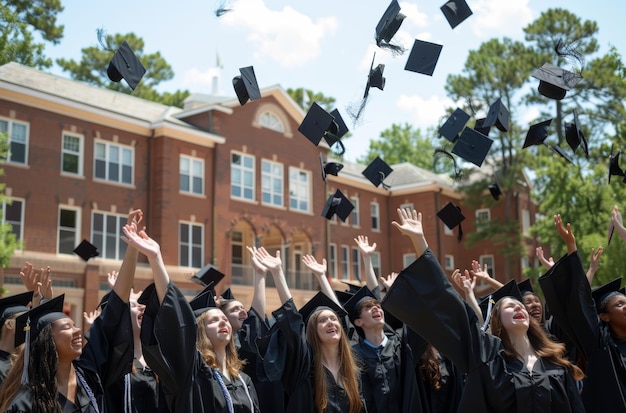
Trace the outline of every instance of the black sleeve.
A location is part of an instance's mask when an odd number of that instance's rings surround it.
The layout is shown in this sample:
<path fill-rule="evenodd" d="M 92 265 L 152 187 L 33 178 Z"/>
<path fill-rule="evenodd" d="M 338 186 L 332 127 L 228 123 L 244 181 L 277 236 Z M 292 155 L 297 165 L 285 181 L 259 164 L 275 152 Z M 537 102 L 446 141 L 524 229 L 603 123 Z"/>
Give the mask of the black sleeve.
<path fill-rule="evenodd" d="M 383 307 L 390 312 L 426 341 L 430 343 L 440 352 L 448 358 L 463 372 L 471 371 L 484 362 L 491 360 L 497 353 L 501 344 L 499 339 L 481 331 L 476 320 L 476 315 L 468 309 L 449 282 L 443 270 L 430 249 L 427 249 L 416 261 L 402 271 L 383 300 Z"/>
<path fill-rule="evenodd" d="M 94 322 L 86 334 L 87 343 L 78 362 L 81 367 L 96 372 L 99 376 L 103 386 L 107 386 L 119 380 L 127 373 L 131 371 L 134 354 L 133 345 L 133 338 L 129 304 L 122 301 L 115 292 L 111 292 L 107 304 L 100 315 Z"/>
<path fill-rule="evenodd" d="M 588 359 L 597 343 L 599 335 L 599 324 L 594 302 L 591 293 L 591 289 L 577 251 L 573 254 L 564 256 L 549 270 L 538 279 L 553 318 L 559 327 L 572 341 L 585 358 Z"/>

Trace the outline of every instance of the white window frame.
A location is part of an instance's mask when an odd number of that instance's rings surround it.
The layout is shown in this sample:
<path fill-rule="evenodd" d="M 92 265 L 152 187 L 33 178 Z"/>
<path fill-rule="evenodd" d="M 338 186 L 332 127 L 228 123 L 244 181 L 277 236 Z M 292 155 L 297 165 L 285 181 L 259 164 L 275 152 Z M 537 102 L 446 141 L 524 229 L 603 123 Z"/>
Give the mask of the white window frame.
<path fill-rule="evenodd" d="M 261 164 L 261 198 L 262 204 L 270 206 L 280 207 L 284 207 L 284 166 L 282 163 L 271 161 L 267 159 L 262 159 Z M 269 171 L 266 171 L 266 167 L 269 167 Z M 266 196 L 270 198 L 266 202 Z M 275 185 L 280 187 L 277 190 Z"/>
<path fill-rule="evenodd" d="M 360 213 L 359 215 L 360 205 L 359 198 L 357 197 L 351 197 L 350 200 L 352 203 L 354 207 L 350 215 L 351 216 L 350 221 L 352 226 L 357 228 L 360 227 Z"/>
<path fill-rule="evenodd" d="M 330 273 L 331 278 L 336 279 L 338 278 L 338 264 L 337 249 L 337 245 L 333 243 L 332 243 L 330 244 L 329 245 L 329 254 L 330 252 L 329 261 L 329 267 L 331 274 Z"/>
<path fill-rule="evenodd" d="M 491 221 L 491 210 L 488 208 L 480 208 L 482 209 L 477 209 L 475 212 L 475 219 L 477 231 L 480 232 L 482 229 L 482 225 Z M 481 217 L 484 213 L 485 215 L 485 219 L 481 218 Z"/>
<path fill-rule="evenodd" d="M 270 111 L 267 111 L 260 114 L 257 121 L 259 125 L 265 128 L 281 133 L 285 133 L 285 126 L 280 118 Z"/>
<path fill-rule="evenodd" d="M 370 205 L 371 226 L 371 230 L 374 231 L 380 231 L 380 207 L 379 203 L 375 202 L 371 202 Z"/>
<path fill-rule="evenodd" d="M 445 269 L 448 270 L 454 270 L 455 268 L 454 259 L 454 255 L 446 254 L 444 257 Z"/>
<path fill-rule="evenodd" d="M 528 209 L 524 208 L 522 210 L 522 234 L 528 236 L 530 233 L 530 228 L 531 224 L 530 221 L 530 212 Z"/>
<path fill-rule="evenodd" d="M 197 222 L 185 221 L 180 220 L 178 224 L 178 247 L 179 265 L 183 267 L 189 267 L 202 268 L 204 261 L 204 246 L 205 230 L 204 225 Z M 193 229 L 200 229 L 200 243 L 198 244 L 193 242 Z M 188 242 L 183 242 L 182 238 L 184 230 L 186 229 Z M 183 258 L 183 247 L 187 246 L 187 256 Z M 194 252 L 198 252 L 199 256 L 195 256 Z"/>
<path fill-rule="evenodd" d="M 402 255 L 403 263 L 403 269 L 406 268 L 414 262 L 417 258 L 416 254 L 414 253 L 406 253 Z"/>
<path fill-rule="evenodd" d="M 490 254 L 485 254 L 487 255 L 480 255 L 479 260 L 480 268 L 483 269 L 485 264 L 487 263 L 488 267 L 487 271 L 489 272 L 490 277 L 496 279 L 495 268 L 495 262 L 494 255 Z M 491 266 L 490 268 L 489 263 L 490 261 Z"/>
<path fill-rule="evenodd" d="M 64 130 L 62 134 L 61 151 L 61 173 L 65 175 L 76 176 L 83 176 L 84 174 L 83 166 L 84 162 L 84 137 L 83 135 L 65 131 Z M 64 170 L 64 162 L 66 156 L 73 156 L 77 158 L 77 170 L 76 172 Z M 78 151 L 66 148 L 66 138 L 78 139 Z"/>
<path fill-rule="evenodd" d="M 113 142 L 101 140 L 94 141 L 94 155 L 93 172 L 94 180 L 102 182 L 133 186 L 134 181 L 135 165 L 135 156 L 134 147 Z M 112 166 L 114 163 L 110 156 L 113 149 L 119 150 L 119 157 L 117 161 L 118 167 L 117 169 L 118 179 L 111 179 L 111 173 L 115 170 Z M 130 182 L 124 182 L 124 167 L 130 167 Z M 104 177 L 98 176 L 98 162 L 104 162 Z M 104 147 L 104 157 L 99 157 L 97 148 L 101 146 Z M 129 160 L 125 159 L 129 155 Z"/>
<path fill-rule="evenodd" d="M 205 196 L 205 164 L 204 159 L 181 154 L 179 157 L 179 189 L 181 193 L 191 194 L 201 196 Z M 199 179 L 199 191 L 194 184 Z M 187 189 L 183 189 L 183 184 L 186 184 Z"/>
<path fill-rule="evenodd" d="M 400 205 L 399 208 L 403 210 L 407 208 L 412 212 L 415 208 L 414 207 L 414 203 L 410 202 L 412 203 L 405 203 Z"/>
<path fill-rule="evenodd" d="M 307 213 L 311 212 L 311 175 L 310 171 L 294 167 L 289 167 L 289 210 Z M 306 177 L 306 179 L 302 181 L 301 177 Z M 297 204 L 294 206 L 294 202 Z"/>
<path fill-rule="evenodd" d="M 254 156 L 240 152 L 232 151 L 231 154 L 231 173 L 230 194 L 231 198 L 248 201 L 255 201 L 255 166 L 256 160 Z M 241 161 L 239 164 L 234 163 L 234 157 L 236 156 L 240 157 Z M 236 181 L 237 175 L 239 175 L 239 182 Z M 239 190 L 239 194 L 235 193 L 235 190 Z"/>
<path fill-rule="evenodd" d="M 91 242 L 98 247 L 100 256 L 102 258 L 117 260 L 122 260 L 125 254 L 128 245 L 120 238 L 123 234 L 122 229 L 127 220 L 127 215 L 101 211 L 92 211 L 91 218 Z M 102 216 L 102 228 L 97 228 L 96 221 L 96 216 Z"/>
<path fill-rule="evenodd" d="M 30 127 L 29 123 L 15 120 L 15 119 L 0 117 L 0 122 L 5 122 L 6 124 L 6 131 L 1 126 L 2 124 L 0 123 L 0 132 L 5 132 L 7 135 L 7 139 L 8 151 L 7 153 L 6 162 L 14 164 L 24 165 L 28 165 L 29 153 L 29 127 Z M 16 161 L 12 159 L 11 148 L 13 144 L 18 145 L 24 145 L 24 161 Z M 15 125 L 19 125 L 24 127 L 24 142 L 17 141 L 13 130 Z"/>
<path fill-rule="evenodd" d="M 57 222 L 57 229 L 56 233 L 57 239 L 57 254 L 73 254 L 73 249 L 80 243 L 79 238 L 81 231 L 80 225 L 81 221 L 81 208 L 65 205 L 60 205 L 58 209 Z M 74 227 L 61 227 L 61 212 L 65 210 L 66 211 L 71 211 L 75 212 L 75 220 Z M 69 235 L 69 233 L 73 233 L 73 240 L 69 243 L 66 251 L 61 251 L 61 231 L 66 231 Z"/>
<path fill-rule="evenodd" d="M 21 198 L 5 197 L 2 201 L 2 224 L 9 223 L 12 227 L 12 231 L 16 236 L 17 241 L 23 241 L 24 223 L 25 199 Z M 13 221 L 8 221 L 6 217 L 7 217 L 7 207 L 16 207 L 15 202 L 19 202 L 21 204 L 19 207 L 20 211 L 20 215 L 19 230 L 17 231 L 14 230 Z"/>
<path fill-rule="evenodd" d="M 382 276 L 381 271 L 381 256 L 380 252 L 375 252 L 371 254 L 371 261 L 374 272 L 378 278 L 379 277 Z"/>
<path fill-rule="evenodd" d="M 340 251 L 341 277 L 342 280 L 350 280 L 350 248 L 346 245 L 341 245 Z"/>

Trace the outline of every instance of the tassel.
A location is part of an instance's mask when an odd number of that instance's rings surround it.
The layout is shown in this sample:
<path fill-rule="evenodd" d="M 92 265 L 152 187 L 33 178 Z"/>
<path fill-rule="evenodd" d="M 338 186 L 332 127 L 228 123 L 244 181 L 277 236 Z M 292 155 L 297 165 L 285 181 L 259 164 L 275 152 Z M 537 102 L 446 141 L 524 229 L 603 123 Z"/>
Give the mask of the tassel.
<path fill-rule="evenodd" d="M 494 306 L 495 302 L 492 297 L 492 295 L 489 296 L 487 312 L 483 326 L 481 327 L 481 331 L 485 331 L 489 323 L 491 315 L 493 304 Z"/>
<path fill-rule="evenodd" d="M 25 334 L 24 360 L 24 365 L 21 380 L 21 384 L 25 385 L 29 384 L 29 372 L 30 350 L 30 335 L 31 331 L 30 322 L 30 317 L 29 317 L 24 328 Z"/>

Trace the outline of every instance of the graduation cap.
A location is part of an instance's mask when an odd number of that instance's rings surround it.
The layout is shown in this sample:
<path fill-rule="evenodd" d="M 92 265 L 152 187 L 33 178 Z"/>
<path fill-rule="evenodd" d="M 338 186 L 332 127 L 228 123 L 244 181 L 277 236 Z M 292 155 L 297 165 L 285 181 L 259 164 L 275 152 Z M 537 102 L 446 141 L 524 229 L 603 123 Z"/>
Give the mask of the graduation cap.
<path fill-rule="evenodd" d="M 548 130 L 551 123 L 553 119 L 549 119 L 544 121 L 531 125 L 527 132 L 527 134 L 522 149 L 526 148 L 530 146 L 543 144 L 549 134 Z"/>
<path fill-rule="evenodd" d="M 610 184 L 611 180 L 611 176 L 618 176 L 625 177 L 625 173 L 619 165 L 619 157 L 622 151 L 618 151 L 614 156 L 613 153 L 613 148 L 611 148 L 611 153 L 609 158 L 608 181 Z"/>
<path fill-rule="evenodd" d="M 575 152 L 578 147 L 582 145 L 583 150 L 587 159 L 589 158 L 589 155 L 587 141 L 582 130 L 580 125 L 577 111 L 574 109 L 573 113 L 574 117 L 574 121 L 570 123 L 571 122 L 565 122 L 564 126 L 565 128 L 565 132 L 566 140 L 571 149 Z"/>
<path fill-rule="evenodd" d="M 440 8 L 451 28 L 453 29 L 466 19 L 473 14 L 472 10 L 470 9 L 465 0 L 450 0 L 443 4 Z"/>
<path fill-rule="evenodd" d="M 465 160 L 474 164 L 479 167 L 481 166 L 485 159 L 493 142 L 493 140 L 477 131 L 466 127 L 463 131 L 452 149 L 452 153 L 459 156 Z"/>
<path fill-rule="evenodd" d="M 335 109 L 329 113 L 333 118 L 333 123 L 331 123 L 330 129 L 324 134 L 323 138 L 335 153 L 339 156 L 343 155 L 345 152 L 345 147 L 342 142 L 341 139 L 349 130 L 338 109 Z M 338 144 L 339 150 L 335 149 L 335 144 Z"/>
<path fill-rule="evenodd" d="M 32 300 L 33 295 L 33 291 L 29 291 L 22 293 L 13 295 L 6 297 L 0 299 L 0 328 L 3 326 L 5 321 L 18 313 L 25 312 L 29 310 L 28 305 Z"/>
<path fill-rule="evenodd" d="M 499 199 L 502 194 L 501 190 L 497 182 L 493 182 L 495 183 L 488 185 L 488 189 L 491 195 L 496 201 L 499 200 Z"/>
<path fill-rule="evenodd" d="M 321 215 L 327 218 L 327 219 L 331 219 L 335 214 L 344 222 L 354 208 L 354 205 L 350 201 L 338 188 L 335 193 L 328 198 L 325 205 Z"/>
<path fill-rule="evenodd" d="M 354 294 L 362 288 L 363 286 L 359 284 L 355 284 L 348 281 L 342 281 L 342 283 L 346 285 L 348 288 L 347 292 L 351 294 Z"/>
<path fill-rule="evenodd" d="M 114 82 L 120 82 L 122 78 L 126 80 L 130 88 L 134 90 L 146 72 L 145 68 L 135 54 L 126 41 L 123 41 L 119 48 L 112 57 L 107 69 L 107 74 L 110 80 Z"/>
<path fill-rule="evenodd" d="M 216 285 L 226 276 L 218 270 L 217 267 L 209 263 L 203 267 L 195 274 L 191 277 L 191 281 L 196 283 L 205 287 L 212 283 Z"/>
<path fill-rule="evenodd" d="M 227 288 L 220 296 L 222 299 L 227 300 L 235 300 L 235 298 L 232 292 L 231 288 Z"/>
<path fill-rule="evenodd" d="M 338 176 L 338 174 L 344 166 L 343 164 L 336 162 L 325 162 L 323 159 L 323 154 L 320 152 L 319 156 L 322 175 L 323 180 L 326 181 L 328 174 Z"/>
<path fill-rule="evenodd" d="M 607 245 L 611 245 L 610 244 L 614 231 L 614 225 L 612 221 L 610 219 L 607 234 Z"/>
<path fill-rule="evenodd" d="M 360 308 L 363 303 L 367 300 L 371 300 L 372 299 L 378 301 L 378 299 L 370 289 L 366 285 L 357 290 L 347 302 L 343 306 L 346 311 L 351 322 L 354 324 L 354 320 L 359 319 Z"/>
<path fill-rule="evenodd" d="M 338 111 L 333 111 L 334 115 L 329 113 L 314 101 L 298 128 L 298 129 L 306 138 L 316 146 L 320 143 L 321 139 L 324 138 L 331 148 L 336 143 L 340 143 L 342 150 L 341 155 L 345 149 L 340 139 L 348 130 Z"/>
<path fill-rule="evenodd" d="M 535 294 L 534 290 L 532 286 L 531 279 L 529 278 L 517 283 L 517 285 L 519 290 L 522 296 L 522 297 L 528 294 Z"/>
<path fill-rule="evenodd" d="M 483 134 L 483 135 L 488 136 L 490 132 L 491 128 L 490 126 L 485 126 L 485 124 L 486 118 L 480 118 L 476 120 L 476 121 L 473 129 Z"/>
<path fill-rule="evenodd" d="M 521 303 L 523 303 L 522 295 L 514 279 L 509 281 L 480 302 L 479 305 L 485 321 L 482 327 L 483 331 L 486 329 L 489 324 L 493 306 L 502 298 L 509 297 L 516 299 Z"/>
<path fill-rule="evenodd" d="M 376 187 L 382 184 L 384 189 L 389 189 L 390 187 L 383 182 L 394 170 L 381 158 L 378 155 L 361 173 Z"/>
<path fill-rule="evenodd" d="M 405 70 L 411 71 L 430 76 L 433 74 L 443 46 L 438 44 L 428 42 L 415 39 L 414 43 L 405 66 Z"/>
<path fill-rule="evenodd" d="M 483 124 L 483 127 L 489 127 L 496 126 L 500 131 L 507 132 L 509 128 L 509 120 L 510 116 L 509 111 L 503 103 L 500 97 L 495 102 L 491 104 L 488 114 Z"/>
<path fill-rule="evenodd" d="M 381 91 L 384 90 L 385 83 L 386 79 L 383 75 L 385 66 L 384 64 L 378 64 L 374 69 L 375 53 L 373 57 L 369 72 L 365 90 L 363 98 L 367 98 L 369 94 L 369 89 L 373 87 L 380 89 Z"/>
<path fill-rule="evenodd" d="M 573 163 L 572 159 L 568 156 L 560 146 L 556 145 L 546 145 L 549 149 L 566 160 L 568 163 L 573 164 Z"/>
<path fill-rule="evenodd" d="M 95 246 L 85 239 L 83 239 L 77 247 L 72 251 L 79 256 L 85 261 L 87 262 L 90 258 L 99 256 L 99 253 L 96 246 Z"/>
<path fill-rule="evenodd" d="M 470 120 L 470 115 L 458 107 L 439 129 L 438 133 L 445 138 L 451 142 L 455 142 L 458 137 L 459 132 L 465 127 L 465 124 Z"/>
<path fill-rule="evenodd" d="M 392 0 L 375 28 L 376 34 L 375 38 L 377 46 L 382 48 L 389 49 L 396 53 L 400 53 L 404 52 L 404 48 L 390 43 L 392 38 L 397 32 L 406 16 L 400 12 L 401 8 L 397 0 Z"/>
<path fill-rule="evenodd" d="M 461 176 L 461 172 L 459 170 L 457 166 L 456 160 L 452 154 L 445 150 L 441 148 L 436 148 L 433 155 L 435 156 L 439 154 L 442 154 L 448 157 L 452 160 L 454 173 L 455 177 L 455 180 L 459 180 Z"/>
<path fill-rule="evenodd" d="M 193 311 L 196 318 L 208 310 L 212 308 L 217 308 L 215 300 L 215 292 L 212 284 L 206 286 L 203 290 L 192 299 L 189 303 Z"/>
<path fill-rule="evenodd" d="M 466 217 L 461 213 L 460 207 L 456 206 L 451 202 L 448 202 L 442 209 L 437 212 L 437 215 L 450 230 L 451 230 L 458 226 L 459 228 L 458 240 L 461 241 L 463 234 L 461 223 Z"/>
<path fill-rule="evenodd" d="M 299 311 L 306 326 L 311 315 L 317 311 L 325 309 L 333 311 L 341 321 L 347 315 L 346 311 L 325 294 L 320 291 L 300 308 Z"/>
<path fill-rule="evenodd" d="M 232 81 L 234 89 L 239 101 L 242 106 L 249 100 L 256 100 L 262 98 L 254 71 L 253 66 L 239 68 L 240 75 L 234 77 Z"/>
<path fill-rule="evenodd" d="M 342 305 L 343 306 L 354 294 L 354 293 L 347 291 L 341 291 L 335 290 L 334 292 L 337 298 Z"/>
<path fill-rule="evenodd" d="M 566 96 L 566 92 L 570 90 L 583 79 L 581 75 L 562 69 L 549 63 L 546 63 L 534 71 L 532 76 L 540 80 L 538 87 L 539 94 L 551 99 L 560 100 Z"/>
<path fill-rule="evenodd" d="M 621 278 L 617 278 L 601 286 L 594 289 L 591 293 L 594 300 L 596 309 L 598 313 L 604 312 L 603 309 L 603 305 L 606 303 L 607 299 L 615 295 L 619 295 L 620 294 L 619 290 L 621 285 Z"/>

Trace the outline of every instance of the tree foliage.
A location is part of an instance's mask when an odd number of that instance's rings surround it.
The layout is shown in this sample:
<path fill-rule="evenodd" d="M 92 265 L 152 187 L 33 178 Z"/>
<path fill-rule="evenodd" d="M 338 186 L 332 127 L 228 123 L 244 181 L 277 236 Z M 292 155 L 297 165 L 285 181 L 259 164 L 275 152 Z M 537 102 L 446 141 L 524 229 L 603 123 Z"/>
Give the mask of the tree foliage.
<path fill-rule="evenodd" d="M 314 101 L 328 112 L 332 111 L 335 107 L 336 100 L 334 97 L 326 96 L 320 92 L 315 92 L 311 90 L 302 88 L 288 88 L 286 92 L 306 113 Z"/>
<path fill-rule="evenodd" d="M 11 225 L 5 222 L 0 222 L 0 268 L 7 268 L 10 263 L 10 259 L 14 252 L 19 247 L 19 243 L 13 230 Z M 0 159 L 6 159 L 8 148 L 8 137 L 6 133 L 0 132 Z M 0 183 L 0 203 L 9 202 L 3 194 L 4 194 L 5 183 Z M 0 168 L 0 176 L 4 176 L 4 169 Z M 0 286 L 0 295 L 2 289 Z"/>
<path fill-rule="evenodd" d="M 80 62 L 66 59 L 57 59 L 57 64 L 65 71 L 69 72 L 72 79 L 124 93 L 130 93 L 134 96 L 144 99 L 172 106 L 183 107 L 183 100 L 190 95 L 187 90 L 161 94 L 155 89 L 159 84 L 174 77 L 174 73 L 171 67 L 159 52 L 151 53 L 144 53 L 144 41 L 133 33 L 125 34 L 105 35 L 104 42 L 106 49 L 94 46 L 83 48 Z M 146 73 L 134 91 L 124 82 L 112 82 L 107 75 L 107 68 L 112 57 L 123 41 L 126 41 L 142 63 L 146 69 Z"/>

